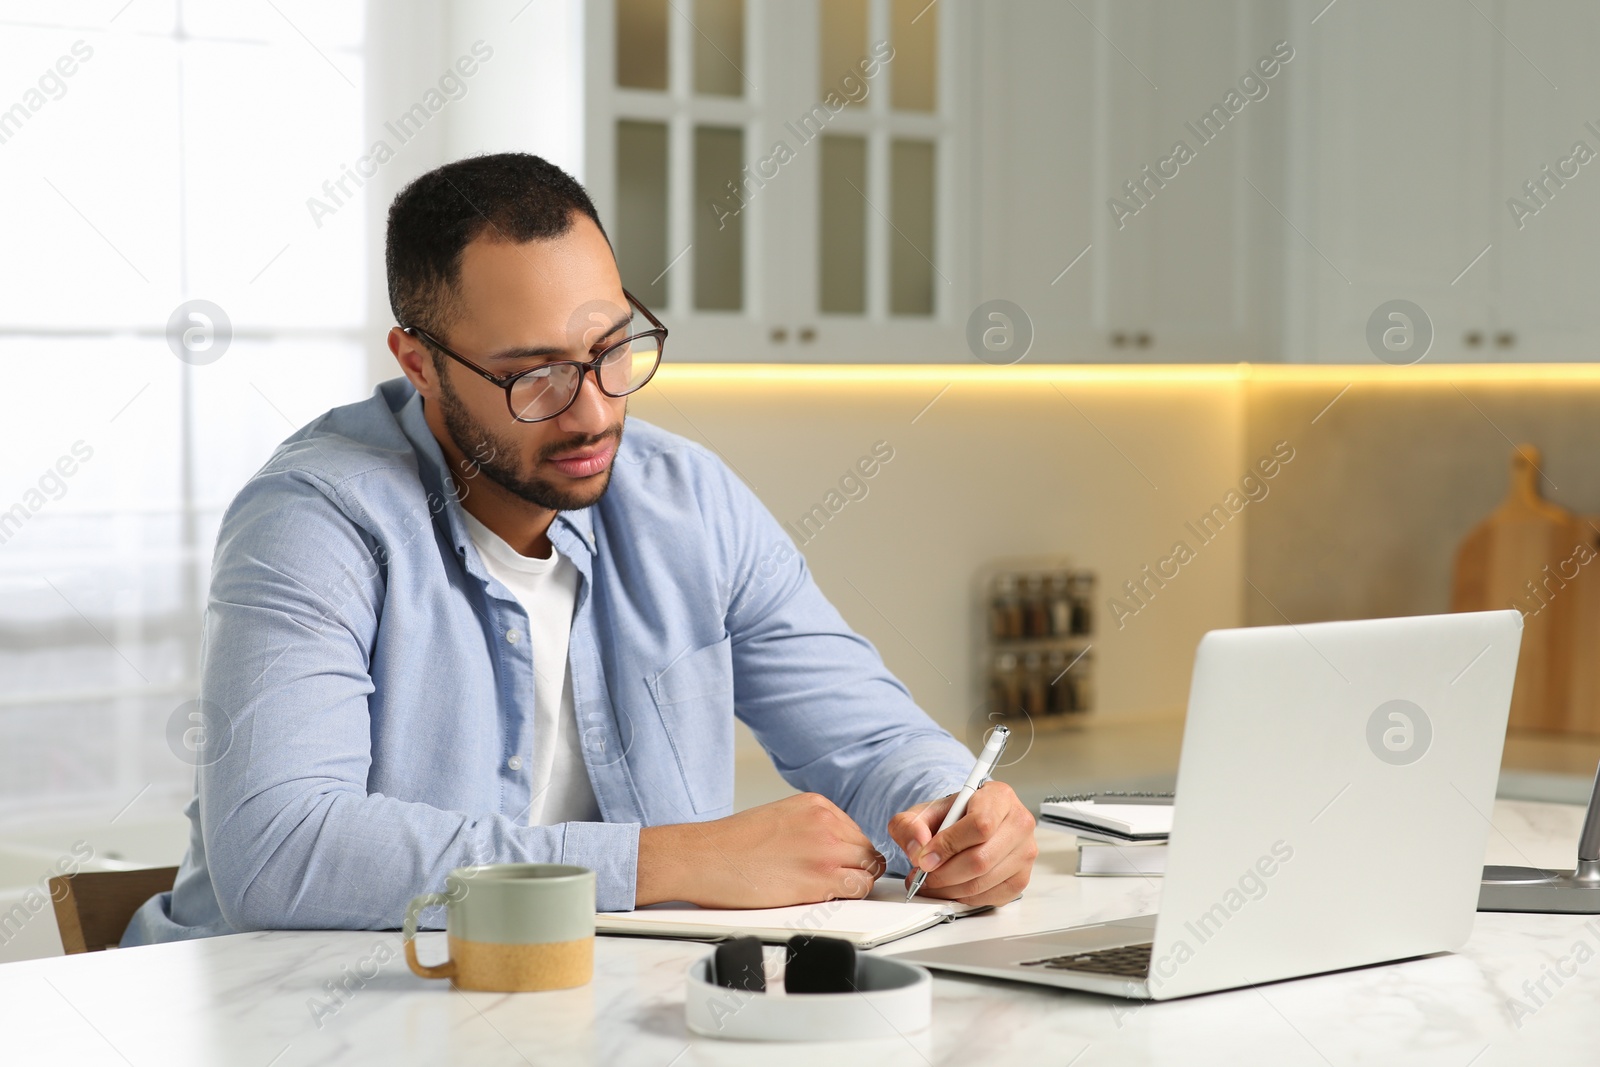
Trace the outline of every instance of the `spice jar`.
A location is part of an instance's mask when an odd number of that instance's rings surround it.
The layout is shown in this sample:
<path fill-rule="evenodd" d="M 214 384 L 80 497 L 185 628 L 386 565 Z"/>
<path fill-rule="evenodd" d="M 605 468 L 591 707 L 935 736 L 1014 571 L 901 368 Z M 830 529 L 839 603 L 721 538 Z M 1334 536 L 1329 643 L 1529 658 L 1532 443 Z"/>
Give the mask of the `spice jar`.
<path fill-rule="evenodd" d="M 1071 602 L 1071 634 L 1076 635 L 1087 635 L 1093 633 L 1093 613 L 1092 604 L 1096 579 L 1094 572 L 1087 570 L 1080 570 L 1072 573 L 1068 580 L 1069 597 Z"/>

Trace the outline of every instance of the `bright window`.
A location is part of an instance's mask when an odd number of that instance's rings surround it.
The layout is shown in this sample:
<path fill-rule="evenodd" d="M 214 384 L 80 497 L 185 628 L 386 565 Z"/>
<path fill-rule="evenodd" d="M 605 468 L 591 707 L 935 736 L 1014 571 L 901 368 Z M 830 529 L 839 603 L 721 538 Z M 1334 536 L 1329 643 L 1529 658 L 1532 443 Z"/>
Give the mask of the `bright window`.
<path fill-rule="evenodd" d="M 5 375 L 6 431 L 0 457 L 0 821 L 55 808 L 114 813 L 137 796 L 180 807 L 192 788 L 193 766 L 168 746 L 168 724 L 197 693 L 200 624 L 217 524 L 230 499 L 283 438 L 322 412 L 365 395 L 364 331 L 369 247 L 362 190 L 344 176 L 363 151 L 364 5 L 360 0 L 287 0 L 244 5 L 216 0 L 42 0 L 0 3 L 0 192 L 7 208 L 0 264 L 0 367 Z M 220 347 L 221 321 L 204 307 L 179 322 L 181 360 L 169 344 L 169 318 L 192 299 L 220 307 L 231 323 L 231 342 Z M 306 204 L 312 196 L 335 208 L 314 220 Z"/>

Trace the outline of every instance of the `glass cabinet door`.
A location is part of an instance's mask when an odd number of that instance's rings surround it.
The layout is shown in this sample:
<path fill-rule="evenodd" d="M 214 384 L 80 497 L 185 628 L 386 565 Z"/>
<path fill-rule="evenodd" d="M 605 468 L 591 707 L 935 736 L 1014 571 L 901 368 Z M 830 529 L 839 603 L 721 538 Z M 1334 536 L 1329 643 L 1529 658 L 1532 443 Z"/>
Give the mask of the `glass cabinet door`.
<path fill-rule="evenodd" d="M 681 359 L 700 361 L 944 361 L 966 359 L 961 337 L 968 300 L 954 206 L 970 186 L 958 156 L 959 64 L 949 60 L 966 13 L 958 2 L 918 0 L 611 0 L 594 6 L 588 33 L 587 164 L 585 178 L 613 238 L 625 287 L 672 321 Z"/>
<path fill-rule="evenodd" d="M 768 27 L 766 5 L 746 0 L 605 0 L 587 7 L 586 185 L 594 197 L 615 248 L 624 286 L 669 322 L 677 360 L 765 360 L 770 358 L 766 326 L 779 292 L 776 280 L 751 256 L 771 239 L 769 217 L 746 191 L 756 136 L 772 103 L 769 88 L 785 59 Z"/>

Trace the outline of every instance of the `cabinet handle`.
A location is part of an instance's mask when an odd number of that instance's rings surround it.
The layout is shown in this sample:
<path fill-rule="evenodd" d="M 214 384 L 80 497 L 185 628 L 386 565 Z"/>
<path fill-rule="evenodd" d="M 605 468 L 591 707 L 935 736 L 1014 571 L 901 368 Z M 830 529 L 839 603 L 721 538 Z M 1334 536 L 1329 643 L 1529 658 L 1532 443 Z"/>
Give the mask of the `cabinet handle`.
<path fill-rule="evenodd" d="M 1509 348 L 1514 346 L 1515 342 L 1515 334 L 1510 331 L 1501 331 L 1496 335 L 1495 340 L 1498 347 L 1503 348 Z"/>
<path fill-rule="evenodd" d="M 787 329 L 783 327 L 774 327 L 771 331 L 770 336 L 772 341 L 776 343 L 784 343 L 787 339 Z"/>
<path fill-rule="evenodd" d="M 1118 331 L 1111 334 L 1110 340 L 1113 347 L 1121 348 L 1126 346 L 1128 342 L 1128 337 L 1126 333 Z"/>
<path fill-rule="evenodd" d="M 1135 346 L 1142 348 L 1148 348 L 1152 343 L 1152 335 L 1147 332 L 1139 332 L 1135 337 Z"/>
<path fill-rule="evenodd" d="M 803 343 L 808 343 L 816 339 L 816 330 L 812 327 L 806 326 L 800 328 L 797 332 L 798 340 Z"/>
<path fill-rule="evenodd" d="M 1481 345 L 1483 341 L 1483 335 L 1481 331 L 1473 330 L 1469 330 L 1464 336 L 1464 344 L 1470 348 L 1475 348 Z"/>

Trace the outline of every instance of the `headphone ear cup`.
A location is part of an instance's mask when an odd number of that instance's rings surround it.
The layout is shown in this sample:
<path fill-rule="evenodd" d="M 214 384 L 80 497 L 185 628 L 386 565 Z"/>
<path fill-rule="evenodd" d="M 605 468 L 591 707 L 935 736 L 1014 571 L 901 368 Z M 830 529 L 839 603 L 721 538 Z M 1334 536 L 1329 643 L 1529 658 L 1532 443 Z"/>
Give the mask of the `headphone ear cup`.
<path fill-rule="evenodd" d="M 725 941 L 716 948 L 713 959 L 713 982 L 720 986 L 752 992 L 766 992 L 761 940 L 752 936 L 744 936 Z"/>
<path fill-rule="evenodd" d="M 792 937 L 787 944 L 785 974 L 785 988 L 788 993 L 840 993 L 856 991 L 856 950 L 852 943 L 842 939 L 803 934 Z"/>

